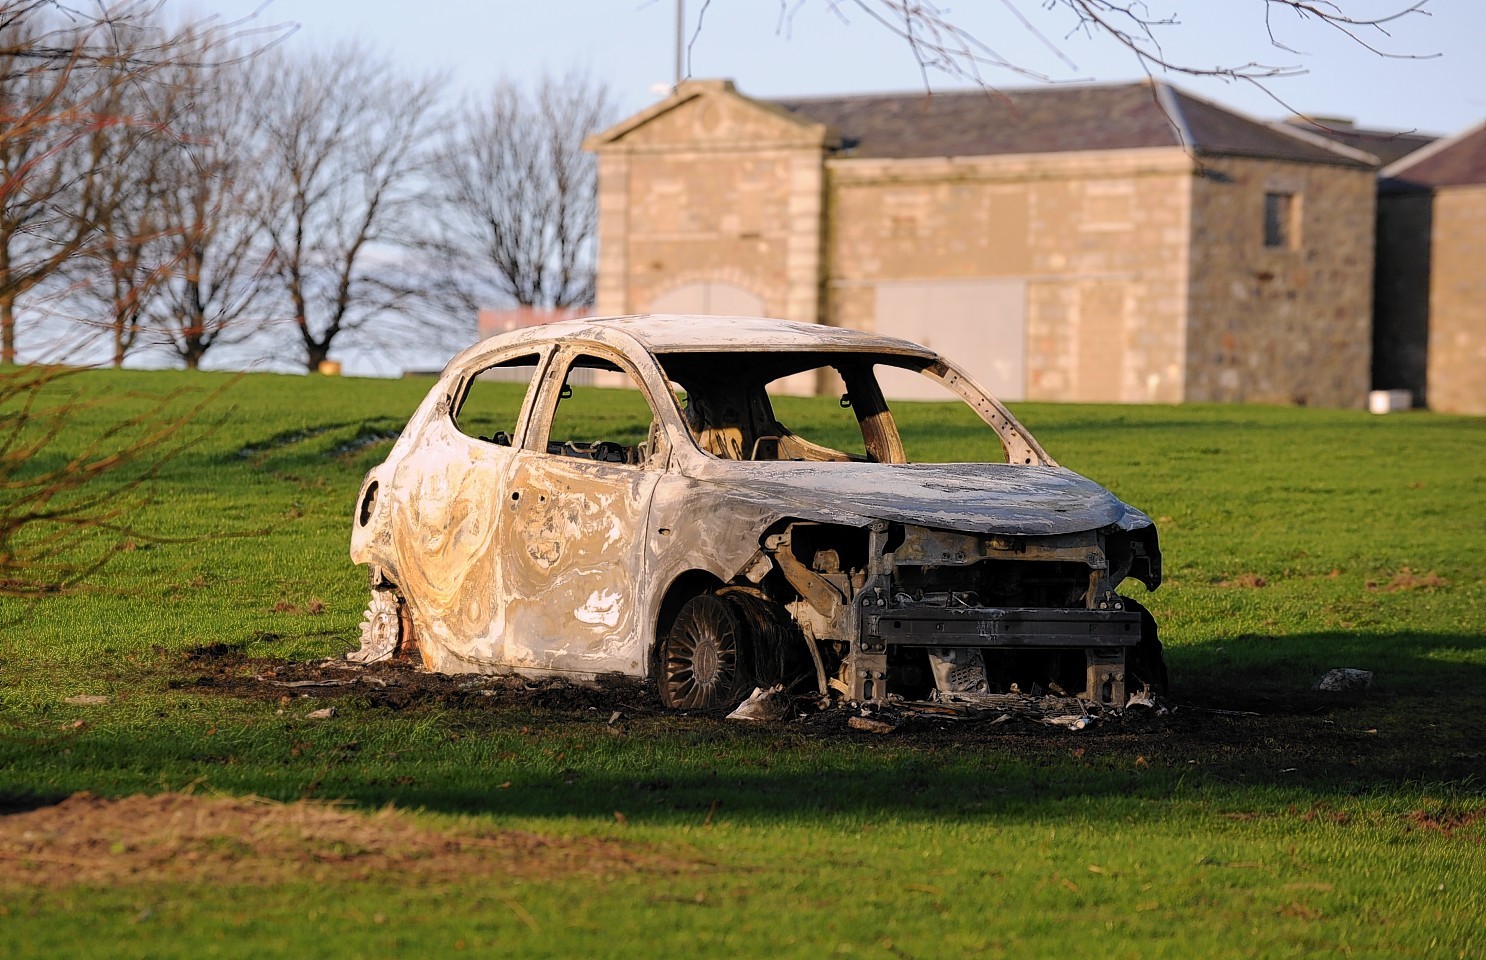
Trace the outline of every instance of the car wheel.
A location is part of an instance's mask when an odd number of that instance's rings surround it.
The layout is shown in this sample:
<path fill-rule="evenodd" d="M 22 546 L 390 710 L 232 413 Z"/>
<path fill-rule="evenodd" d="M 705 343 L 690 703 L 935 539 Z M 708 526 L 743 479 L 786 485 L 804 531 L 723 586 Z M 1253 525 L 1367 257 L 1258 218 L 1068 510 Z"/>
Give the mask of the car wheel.
<path fill-rule="evenodd" d="M 732 606 L 720 597 L 709 593 L 692 597 L 680 610 L 662 645 L 661 658 L 660 695 L 665 706 L 676 709 L 708 709 L 728 705 L 739 695 L 742 679 L 739 650 L 743 632 Z"/>
<path fill-rule="evenodd" d="M 346 654 L 346 660 L 368 664 L 393 659 L 420 659 L 425 667 L 431 667 L 418 642 L 418 635 L 408 606 L 392 585 L 372 587 L 371 597 L 360 627 L 361 644 L 358 649 Z"/>
<path fill-rule="evenodd" d="M 1156 621 L 1147 609 L 1139 603 L 1128 598 L 1123 598 L 1126 609 L 1138 612 L 1141 616 L 1141 639 L 1130 654 L 1129 671 L 1134 679 L 1134 684 L 1127 685 L 1127 689 L 1137 690 L 1143 685 L 1149 685 L 1152 692 L 1159 695 L 1167 693 L 1168 675 Z"/>
<path fill-rule="evenodd" d="M 817 664 L 819 653 L 812 655 L 812 646 L 783 605 L 767 598 L 756 589 L 740 586 L 725 586 L 716 592 L 732 606 L 742 629 L 740 662 L 743 679 L 764 689 L 781 684 L 790 692 L 803 682 L 817 680 L 824 688 L 826 671 L 823 663 Z"/>
<path fill-rule="evenodd" d="M 402 639 L 402 627 L 400 605 L 396 594 L 389 590 L 374 589 L 360 628 L 361 648 L 346 655 L 347 660 L 368 664 L 394 658 Z"/>

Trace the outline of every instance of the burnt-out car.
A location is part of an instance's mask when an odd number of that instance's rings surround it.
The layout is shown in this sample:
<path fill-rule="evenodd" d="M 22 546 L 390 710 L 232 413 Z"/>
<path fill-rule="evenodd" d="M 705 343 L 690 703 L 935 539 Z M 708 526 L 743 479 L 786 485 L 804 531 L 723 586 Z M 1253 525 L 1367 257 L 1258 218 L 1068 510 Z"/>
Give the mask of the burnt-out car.
<path fill-rule="evenodd" d="M 1153 619 L 1115 589 L 1129 577 L 1155 590 L 1161 578 L 1157 533 L 1150 519 L 1097 484 L 1057 464 L 1013 416 L 950 361 L 915 343 L 838 328 L 752 318 L 638 316 L 564 321 L 491 337 L 453 359 L 382 463 L 366 476 L 356 506 L 350 556 L 370 568 L 372 595 L 356 660 L 413 654 L 434 671 L 653 677 L 668 707 L 704 708 L 731 704 L 757 685 L 785 683 L 860 702 L 1052 690 L 1119 707 L 1137 690 L 1164 687 L 1165 669 Z M 890 405 L 885 396 L 953 398 L 954 406 Z"/>

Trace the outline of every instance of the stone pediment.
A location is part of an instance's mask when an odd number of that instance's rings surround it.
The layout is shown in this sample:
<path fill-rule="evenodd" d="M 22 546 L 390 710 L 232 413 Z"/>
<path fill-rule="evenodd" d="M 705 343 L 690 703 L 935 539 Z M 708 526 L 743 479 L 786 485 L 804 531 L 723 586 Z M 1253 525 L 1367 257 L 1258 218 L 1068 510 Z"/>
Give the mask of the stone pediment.
<path fill-rule="evenodd" d="M 722 150 L 775 149 L 786 147 L 830 147 L 835 139 L 833 132 L 824 124 L 805 119 L 773 105 L 741 95 L 730 80 L 692 80 L 681 83 L 670 96 L 647 109 L 585 140 L 583 148 L 597 152 L 641 152 L 684 149 Z"/>

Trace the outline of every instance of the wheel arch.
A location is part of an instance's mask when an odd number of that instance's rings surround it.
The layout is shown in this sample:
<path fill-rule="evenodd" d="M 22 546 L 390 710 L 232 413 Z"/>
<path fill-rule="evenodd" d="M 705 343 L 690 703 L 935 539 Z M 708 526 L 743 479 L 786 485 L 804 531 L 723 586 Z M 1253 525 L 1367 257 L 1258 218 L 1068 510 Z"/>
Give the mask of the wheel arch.
<path fill-rule="evenodd" d="M 666 589 L 657 610 L 654 626 L 646 640 L 646 651 L 645 662 L 650 676 L 658 676 L 656 657 L 661 641 L 674 623 L 676 617 L 687 601 L 700 594 L 716 590 L 724 585 L 724 581 L 715 574 L 703 569 L 688 569 L 675 576 Z"/>

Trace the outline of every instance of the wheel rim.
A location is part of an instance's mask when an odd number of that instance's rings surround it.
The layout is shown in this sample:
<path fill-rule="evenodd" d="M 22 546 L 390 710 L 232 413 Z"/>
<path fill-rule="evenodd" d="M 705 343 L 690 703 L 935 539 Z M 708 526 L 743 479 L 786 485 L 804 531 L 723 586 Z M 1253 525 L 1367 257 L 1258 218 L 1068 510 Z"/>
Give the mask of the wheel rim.
<path fill-rule="evenodd" d="M 667 705 L 674 708 L 693 709 L 708 708 L 719 705 L 735 694 L 738 680 L 738 621 L 725 601 L 710 594 L 691 599 L 682 609 L 665 641 L 665 665 L 664 688 Z"/>
<path fill-rule="evenodd" d="M 361 645 L 359 649 L 345 655 L 348 660 L 364 663 L 373 663 L 394 657 L 403 636 L 399 604 L 395 594 L 386 590 L 374 590 L 360 629 Z"/>

